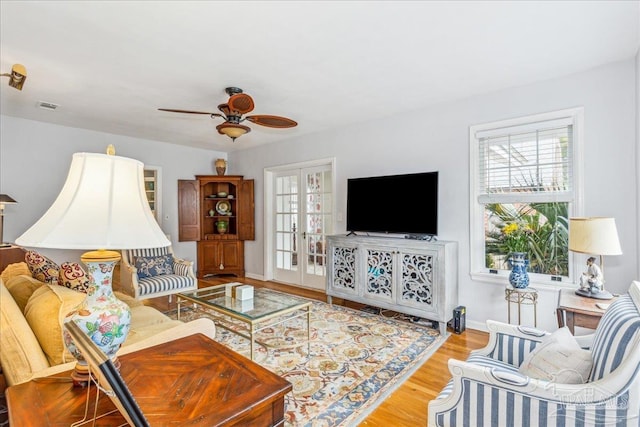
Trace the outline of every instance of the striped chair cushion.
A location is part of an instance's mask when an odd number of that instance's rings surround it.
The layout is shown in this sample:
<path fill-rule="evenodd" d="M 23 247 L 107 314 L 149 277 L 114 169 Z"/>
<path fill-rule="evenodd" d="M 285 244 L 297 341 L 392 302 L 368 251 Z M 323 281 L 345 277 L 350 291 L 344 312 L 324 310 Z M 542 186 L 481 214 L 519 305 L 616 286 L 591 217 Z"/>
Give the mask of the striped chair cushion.
<path fill-rule="evenodd" d="M 173 290 L 179 290 L 193 286 L 194 281 L 191 277 L 172 274 L 174 275 L 163 275 L 140 279 L 138 280 L 140 297 L 141 296 Z"/>
<path fill-rule="evenodd" d="M 139 296 L 142 297 L 170 291 L 180 292 L 180 290 L 194 286 L 194 278 L 187 276 L 189 272 L 189 266 L 182 263 L 173 263 L 173 274 L 168 274 L 142 278 L 138 276 Z M 169 247 L 138 249 L 123 250 L 127 254 L 130 264 L 134 265 L 137 257 L 156 257 L 170 254 Z"/>
<path fill-rule="evenodd" d="M 633 349 L 633 344 L 640 333 L 640 315 L 629 294 L 622 296 L 610 306 L 603 316 L 596 330 L 592 350 L 593 366 L 589 381 L 593 381 L 601 379 L 611 372 L 615 370 Z"/>

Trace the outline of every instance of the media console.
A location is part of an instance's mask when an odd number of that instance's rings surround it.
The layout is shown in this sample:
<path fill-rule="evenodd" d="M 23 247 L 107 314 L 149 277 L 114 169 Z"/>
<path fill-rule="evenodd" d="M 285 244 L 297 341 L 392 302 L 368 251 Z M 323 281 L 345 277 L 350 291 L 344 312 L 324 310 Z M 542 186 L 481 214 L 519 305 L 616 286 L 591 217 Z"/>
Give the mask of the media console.
<path fill-rule="evenodd" d="M 327 272 L 326 293 L 330 304 L 333 296 L 410 315 L 422 317 L 437 322 L 441 334 L 445 336 L 447 323 L 453 316 L 453 311 L 458 305 L 458 289 L 457 242 L 447 241 L 431 241 L 386 237 L 334 235 L 327 237 Z"/>

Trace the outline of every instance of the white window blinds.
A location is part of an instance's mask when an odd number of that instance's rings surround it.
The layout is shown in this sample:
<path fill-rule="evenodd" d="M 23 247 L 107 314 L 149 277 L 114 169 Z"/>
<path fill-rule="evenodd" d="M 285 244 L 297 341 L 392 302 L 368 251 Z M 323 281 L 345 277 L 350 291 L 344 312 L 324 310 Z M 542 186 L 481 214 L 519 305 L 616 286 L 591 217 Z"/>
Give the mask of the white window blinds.
<path fill-rule="evenodd" d="M 476 133 L 476 138 L 479 144 L 479 153 L 478 202 L 483 204 L 492 203 L 531 202 L 569 202 L 573 200 L 572 176 L 573 166 L 573 122 L 571 118 L 544 121 L 510 127 L 481 130 Z"/>

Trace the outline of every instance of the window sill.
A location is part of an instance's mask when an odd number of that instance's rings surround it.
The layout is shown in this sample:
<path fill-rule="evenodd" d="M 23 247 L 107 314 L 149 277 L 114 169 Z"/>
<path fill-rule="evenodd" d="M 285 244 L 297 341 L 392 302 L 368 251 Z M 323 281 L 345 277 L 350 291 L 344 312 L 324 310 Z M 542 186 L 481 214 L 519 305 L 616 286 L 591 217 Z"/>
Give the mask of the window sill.
<path fill-rule="evenodd" d="M 557 282 L 553 281 L 541 281 L 531 280 L 529 286 L 540 290 L 553 291 L 557 291 L 561 289 L 577 289 L 578 285 L 568 281 Z M 472 280 L 477 281 L 499 285 L 505 288 L 508 284 L 508 274 L 501 274 L 479 273 L 470 273 Z"/>

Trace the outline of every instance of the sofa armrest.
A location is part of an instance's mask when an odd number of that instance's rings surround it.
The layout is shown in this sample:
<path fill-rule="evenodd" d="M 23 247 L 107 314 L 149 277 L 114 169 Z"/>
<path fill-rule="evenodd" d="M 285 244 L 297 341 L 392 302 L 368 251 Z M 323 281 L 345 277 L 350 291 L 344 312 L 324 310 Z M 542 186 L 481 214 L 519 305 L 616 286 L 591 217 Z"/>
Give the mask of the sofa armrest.
<path fill-rule="evenodd" d="M 193 262 L 180 258 L 174 257 L 174 273 L 178 275 L 191 277 L 195 279 L 196 277 L 193 268 Z"/>
<path fill-rule="evenodd" d="M 174 327 L 135 343 L 121 348 L 117 353 L 118 356 L 124 355 L 130 353 L 167 342 L 180 338 L 199 333 L 203 334 L 211 339 L 215 339 L 216 331 L 214 322 L 210 319 L 206 318 L 200 318 Z M 41 370 L 35 373 L 30 378 L 29 377 L 20 382 L 25 382 L 35 378 L 45 377 L 74 369 L 76 361 L 58 365 Z"/>
<path fill-rule="evenodd" d="M 138 286 L 137 272 L 137 268 L 123 261 L 119 264 L 120 268 L 120 280 L 113 283 L 113 289 L 119 291 L 136 299 L 138 296 L 137 292 Z"/>
<path fill-rule="evenodd" d="M 479 354 L 519 367 L 524 359 L 536 346 L 549 333 L 535 328 L 508 324 L 491 320 L 487 320 L 486 324 L 490 334 L 489 341 L 485 347 L 471 352 L 474 354 Z"/>
<path fill-rule="evenodd" d="M 616 408 L 620 398 L 624 400 L 629 388 L 629 373 L 612 373 L 604 380 L 583 384 L 564 384 L 535 379 L 518 373 L 457 360 L 451 358 L 448 364 L 452 377 L 451 392 L 447 395 L 430 401 L 428 405 L 428 426 L 462 425 L 464 420 L 468 421 L 469 414 L 465 411 L 470 403 L 470 396 L 476 396 L 476 400 L 481 406 L 473 407 L 472 419 L 503 420 L 499 425 L 507 425 L 511 422 L 504 418 L 511 408 L 532 407 L 531 418 L 521 418 L 522 425 L 537 425 L 537 412 L 533 408 L 545 407 L 548 425 L 555 425 L 557 419 L 570 418 L 577 413 L 586 419 L 596 419 L 607 416 L 597 414 L 604 407 Z M 638 417 L 638 408 L 629 408 L 631 417 Z M 478 400 L 482 396 L 484 400 Z"/>
<path fill-rule="evenodd" d="M 0 361 L 6 381 L 9 386 L 29 381 L 32 373 L 49 368 L 49 363 L 35 335 L 19 307 L 0 278 Z"/>
<path fill-rule="evenodd" d="M 159 333 L 135 343 L 121 348 L 116 355 L 123 355 L 149 347 L 171 341 L 176 339 L 185 337 L 193 334 L 200 333 L 214 340 L 216 333 L 216 328 L 214 322 L 208 318 L 199 318 L 186 323 L 181 324 Z"/>

